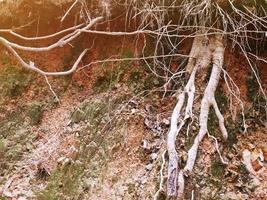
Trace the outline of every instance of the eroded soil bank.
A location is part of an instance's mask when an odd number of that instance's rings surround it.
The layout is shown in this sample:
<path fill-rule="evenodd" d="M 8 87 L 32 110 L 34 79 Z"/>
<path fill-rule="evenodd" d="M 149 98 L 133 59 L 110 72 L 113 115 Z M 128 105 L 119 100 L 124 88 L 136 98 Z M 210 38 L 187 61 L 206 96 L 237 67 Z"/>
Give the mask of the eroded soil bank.
<path fill-rule="evenodd" d="M 165 80 L 154 76 L 145 63 L 140 61 L 131 61 L 109 62 L 92 65 L 65 77 L 49 78 L 50 84 L 60 100 L 58 103 L 43 77 L 22 68 L 8 51 L 1 46 L 0 51 L 0 181 L 1 199 L 39 199 L 43 200 L 60 199 L 97 199 L 101 200 L 116 199 L 152 199 L 159 187 L 162 156 L 166 148 L 166 134 L 169 128 L 171 112 L 176 102 L 175 91 L 184 84 L 185 77 L 170 85 L 170 91 L 165 93 L 164 88 Z M 229 132 L 228 142 L 223 142 L 218 129 L 218 123 L 213 111 L 209 118 L 209 133 L 218 138 L 220 152 L 230 163 L 226 166 L 221 163 L 213 138 L 206 137 L 200 148 L 196 166 L 186 188 L 186 199 L 190 199 L 192 194 L 198 199 L 264 199 L 267 195 L 266 161 L 264 156 L 263 166 L 252 165 L 258 172 L 257 179 L 250 174 L 242 162 L 242 153 L 246 148 L 258 159 L 261 155 L 265 155 L 267 140 L 264 107 L 257 82 L 241 53 L 227 48 L 225 58 L 225 68 L 239 88 L 245 108 L 248 125 L 248 133 L 242 134 L 242 120 L 239 106 L 231 104 L 226 85 L 222 79 L 219 89 L 216 93 L 216 99 L 226 119 L 226 125 Z M 33 53 L 21 52 L 25 59 L 33 60 L 43 69 L 49 71 L 59 71 L 70 67 L 85 47 L 89 50 L 80 67 L 92 61 L 106 59 L 115 55 L 119 58 L 134 58 L 141 53 L 144 42 L 142 37 L 129 36 L 119 37 L 88 34 L 84 34 L 67 46 L 43 53 Z M 34 22 L 20 30 L 21 34 L 31 36 L 50 34 L 75 23 L 75 15 L 70 15 L 64 23 L 60 25 L 59 18 L 70 4 L 51 4 L 47 1 L 44 5 L 38 1 L 23 1 L 16 9 L 18 18 L 13 14 L 9 15 L 0 8 L 0 28 L 8 28 Z M 181 156 L 181 165 L 185 165 L 186 153 L 192 144 L 196 131 L 187 136 L 187 130 L 183 130 L 176 144 Z M 98 25 L 99 30 L 133 30 L 131 26 L 126 27 L 124 19 L 118 18 L 110 23 Z M 266 89 L 267 71 L 266 63 L 257 62 L 264 89 Z M 27 45 L 46 45 L 57 39 L 29 43 L 25 43 L 7 35 L 3 35 L 9 39 Z M 189 54 L 192 41 L 187 39 L 182 45 L 181 52 Z M 178 59 L 172 64 L 175 71 L 181 61 Z M 166 199 L 165 192 L 161 192 L 159 199 Z M 229 106 L 234 110 L 235 114 L 229 112 Z M 193 130 L 197 129 L 198 124 L 193 124 Z M 265 58 L 267 54 L 265 50 L 261 55 Z M 163 171 L 166 175 L 166 163 Z"/>

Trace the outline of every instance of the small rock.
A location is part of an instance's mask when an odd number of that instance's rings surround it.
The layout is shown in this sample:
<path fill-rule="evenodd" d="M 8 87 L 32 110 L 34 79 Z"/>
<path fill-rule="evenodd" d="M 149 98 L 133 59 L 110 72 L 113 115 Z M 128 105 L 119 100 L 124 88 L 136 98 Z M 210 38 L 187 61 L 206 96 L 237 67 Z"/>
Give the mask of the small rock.
<path fill-rule="evenodd" d="M 80 160 L 76 160 L 75 163 L 78 165 L 82 165 L 83 164 Z"/>
<path fill-rule="evenodd" d="M 145 165 L 147 166 L 145 167 L 147 171 L 151 171 L 153 169 L 153 165 L 151 164 L 147 164 L 149 165 Z"/>
<path fill-rule="evenodd" d="M 153 82 L 153 84 L 157 86 L 158 85 L 160 84 L 159 80 L 157 79 L 156 78 Z"/>
<path fill-rule="evenodd" d="M 131 114 L 134 114 L 138 112 L 138 110 L 136 109 L 131 109 Z"/>
<path fill-rule="evenodd" d="M 62 163 L 64 161 L 65 157 L 60 157 L 57 161 L 58 163 Z"/>
<path fill-rule="evenodd" d="M 28 151 L 32 149 L 34 147 L 29 143 L 27 143 L 26 146 L 26 150 Z"/>
<path fill-rule="evenodd" d="M 152 153 L 150 157 L 151 157 L 152 161 L 156 160 L 158 156 L 156 153 Z"/>
<path fill-rule="evenodd" d="M 134 106 L 138 105 L 137 101 L 133 100 L 130 100 L 129 103 L 129 105 Z"/>
<path fill-rule="evenodd" d="M 59 164 L 63 166 L 70 163 L 71 162 L 69 158 L 63 157 L 61 157 L 57 160 L 58 164 Z"/>
<path fill-rule="evenodd" d="M 162 120 L 163 124 L 168 125 L 166 126 L 170 125 L 170 121 L 167 119 L 165 118 Z"/>
<path fill-rule="evenodd" d="M 148 141 L 144 139 L 142 142 L 141 147 L 145 149 L 145 150 L 149 149 L 148 145 Z"/>
<path fill-rule="evenodd" d="M 147 177 L 146 176 L 142 176 L 141 179 L 141 184 L 145 184 L 147 181 Z"/>
<path fill-rule="evenodd" d="M 122 196 L 124 196 L 126 191 L 127 191 L 127 187 L 125 186 L 119 186 L 117 189 L 117 193 L 116 191 L 117 195 Z"/>
<path fill-rule="evenodd" d="M 250 149 L 255 149 L 255 145 L 250 143 L 248 144 L 249 148 Z"/>
<path fill-rule="evenodd" d="M 27 200 L 27 198 L 25 197 L 19 197 L 18 200 Z"/>
<path fill-rule="evenodd" d="M 73 127 L 73 131 L 79 131 L 80 127 L 79 124 L 74 124 Z"/>

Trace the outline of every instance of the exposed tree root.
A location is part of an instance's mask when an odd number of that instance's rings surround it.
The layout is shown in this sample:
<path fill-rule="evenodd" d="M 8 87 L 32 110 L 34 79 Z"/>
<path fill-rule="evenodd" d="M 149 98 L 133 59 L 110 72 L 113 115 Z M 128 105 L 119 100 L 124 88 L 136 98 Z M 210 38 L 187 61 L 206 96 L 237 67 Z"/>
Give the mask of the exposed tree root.
<path fill-rule="evenodd" d="M 187 176 L 193 169 L 195 162 L 199 145 L 209 129 L 207 127 L 210 108 L 212 105 L 219 120 L 219 125 L 224 139 L 228 139 L 227 131 L 224 125 L 224 119 L 218 107 L 215 97 L 215 93 L 221 74 L 224 55 L 224 48 L 222 40 L 222 36 L 217 35 L 208 38 L 206 37 L 199 37 L 194 40 L 187 67 L 187 71 L 191 73 L 189 80 L 183 92 L 178 97 L 178 101 L 174 109 L 171 120 L 171 127 L 168 134 L 167 143 L 168 152 L 169 156 L 168 177 L 167 193 L 170 198 L 176 197 L 182 200 L 184 187 L 184 176 Z M 206 68 L 207 68 L 210 63 L 212 64 L 212 70 L 209 81 L 205 90 L 201 103 L 199 122 L 199 132 L 195 139 L 193 144 L 188 153 L 188 158 L 185 168 L 179 172 L 178 161 L 178 154 L 175 147 L 175 143 L 177 135 L 185 123 L 193 114 L 193 108 L 195 89 L 195 79 L 197 72 Z M 186 106 L 183 114 L 181 114 L 184 104 L 186 93 L 188 97 Z"/>

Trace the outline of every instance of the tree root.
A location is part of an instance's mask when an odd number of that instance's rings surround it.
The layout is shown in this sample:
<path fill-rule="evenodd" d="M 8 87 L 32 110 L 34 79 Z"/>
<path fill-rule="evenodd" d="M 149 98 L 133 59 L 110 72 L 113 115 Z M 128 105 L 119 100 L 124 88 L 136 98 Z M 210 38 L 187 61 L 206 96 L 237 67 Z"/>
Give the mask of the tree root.
<path fill-rule="evenodd" d="M 219 121 L 219 126 L 224 139 L 227 139 L 228 135 L 224 123 L 224 119 L 218 107 L 215 97 L 215 93 L 220 77 L 224 56 L 224 49 L 222 36 L 216 35 L 211 37 L 201 37 L 195 38 L 190 55 L 187 67 L 187 71 L 191 73 L 187 84 L 184 90 L 178 97 L 178 101 L 172 113 L 170 130 L 167 139 L 167 147 L 169 156 L 168 175 L 167 194 L 169 198 L 175 197 L 178 199 L 183 199 L 184 183 L 184 176 L 187 176 L 193 169 L 195 162 L 199 145 L 202 140 L 208 131 L 207 125 L 210 108 L 212 106 Z M 176 137 L 185 123 L 193 114 L 193 108 L 195 89 L 195 78 L 198 71 L 203 71 L 203 68 L 207 68 L 210 63 L 212 63 L 212 70 L 209 81 L 205 90 L 201 103 L 199 119 L 199 132 L 195 139 L 193 144 L 188 153 L 188 158 L 184 169 L 179 171 L 178 162 L 178 155 L 175 146 Z M 184 104 L 186 95 L 188 96 L 184 114 L 181 114 Z"/>

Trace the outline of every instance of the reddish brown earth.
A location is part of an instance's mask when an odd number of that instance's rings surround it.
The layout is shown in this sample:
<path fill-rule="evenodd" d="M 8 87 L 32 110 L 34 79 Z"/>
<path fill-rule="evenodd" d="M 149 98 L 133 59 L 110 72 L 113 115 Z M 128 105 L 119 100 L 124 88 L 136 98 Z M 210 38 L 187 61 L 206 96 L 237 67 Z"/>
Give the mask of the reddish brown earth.
<path fill-rule="evenodd" d="M 154 92 L 149 88 L 150 92 L 146 95 L 139 95 L 130 90 L 144 79 L 148 79 L 150 74 L 144 71 L 145 65 L 141 62 L 128 62 L 121 80 L 114 87 L 98 91 L 97 87 L 106 81 L 105 77 L 119 66 L 125 65 L 125 63 L 108 63 L 104 65 L 97 64 L 81 70 L 66 78 L 49 78 L 53 88 L 59 96 L 61 104 L 54 102 L 54 98 L 42 76 L 27 71 L 31 76 L 31 81 L 23 88 L 23 92 L 16 97 L 5 96 L 1 106 L 1 119 L 13 121 L 7 114 L 20 110 L 33 102 L 42 103 L 43 111 L 40 122 L 34 125 L 30 125 L 29 132 L 25 137 L 34 136 L 33 144 L 27 151 L 23 152 L 21 158 L 11 161 L 7 159 L 7 154 L 13 146 L 0 151 L 0 160 L 1 166 L 8 165 L 7 161 L 13 163 L 0 177 L 0 187 L 3 198 L 16 199 L 53 199 L 118 199 L 152 199 L 158 188 L 159 180 L 159 171 L 162 163 L 161 156 L 165 148 L 165 142 L 168 126 L 161 121 L 168 120 L 177 99 L 169 95 L 162 99 L 163 92 Z M 221 165 L 213 138 L 206 137 L 201 145 L 194 174 L 187 181 L 186 198 L 190 199 L 192 191 L 197 199 L 224 199 L 228 195 L 229 199 L 265 199 L 267 190 L 266 160 L 262 160 L 263 165 L 256 176 L 259 180 L 255 187 L 250 183 L 255 177 L 248 173 L 242 163 L 242 152 L 246 149 L 253 153 L 266 147 L 266 125 L 261 122 L 258 115 L 249 116 L 248 121 L 249 125 L 248 133 L 242 133 L 240 122 L 228 122 L 228 118 L 232 118 L 230 111 L 225 111 L 227 121 L 235 138 L 231 138 L 229 142 L 221 140 L 215 123 L 211 128 L 216 128 L 210 132 L 218 138 L 221 154 L 229 160 L 229 166 Z M 21 52 L 25 59 L 32 60 L 41 68 L 51 72 L 69 68 L 84 48 L 91 48 L 79 67 L 96 60 L 106 59 L 112 57 L 138 56 L 144 42 L 142 35 L 137 41 L 136 37 L 119 37 L 92 35 L 85 35 L 71 44 L 77 48 L 70 45 L 42 54 Z M 225 69 L 238 87 L 246 109 L 251 109 L 252 103 L 248 96 L 248 77 L 251 73 L 249 66 L 240 52 L 227 49 L 225 55 Z M 91 105 L 98 101 L 107 103 L 105 112 L 99 114 L 94 117 L 104 122 L 99 124 L 91 130 L 88 126 L 94 120 L 83 120 L 70 125 L 70 121 L 75 109 L 80 108 L 87 102 Z M 177 146 L 181 155 L 182 166 L 186 158 L 186 153 L 192 141 L 194 134 L 187 136 L 185 129 L 182 135 L 178 137 Z M 104 30 L 108 29 L 115 31 L 124 30 L 125 21 L 121 18 L 106 24 L 102 24 L 97 28 Z M 8 63 L 4 63 L 4 57 L 0 57 L 0 68 L 13 67 L 17 70 L 22 69 L 12 56 L 8 54 Z M 267 64 L 259 61 L 259 70 L 263 87 L 266 91 L 267 77 Z M 49 24 L 49 29 L 40 28 L 39 35 L 49 34 L 58 30 L 58 24 Z M 136 70 L 141 74 L 135 86 L 127 82 Z M 187 54 L 190 50 L 192 41 L 187 39 L 182 45 L 181 52 Z M 156 136 L 151 127 L 157 123 L 163 124 L 161 135 Z M 239 105 L 235 101 L 232 108 L 236 119 L 240 111 Z M 30 120 L 25 109 L 22 113 L 22 123 L 27 124 Z M 21 32 L 32 36 L 35 32 L 29 28 Z M 227 88 L 222 78 L 221 84 L 224 92 L 228 96 Z M 172 63 L 173 72 L 177 69 L 179 61 Z M 55 40 L 42 41 L 42 45 L 47 45 Z M 151 156 L 154 152 L 158 157 L 151 162 Z M 4 55 L 5 51 L 1 46 L 0 55 Z M 260 56 L 267 58 L 267 51 Z M 70 181 L 77 185 L 68 185 Z M 8 141 L 13 138 L 8 134 Z M 41 45 L 39 44 L 26 43 L 30 45 Z M 160 198 L 166 199 L 163 193 Z M 151 125 L 146 124 L 146 118 Z M 71 187 L 76 188 L 73 193 Z M 164 173 L 167 173 L 165 164 Z M 0 132 L 1 139 L 4 134 Z M 82 175 L 75 177 L 76 173 Z M 18 125 L 17 130 L 23 125 Z M 83 149 L 89 148 L 88 152 Z M 133 26 L 127 29 L 132 30 Z"/>

